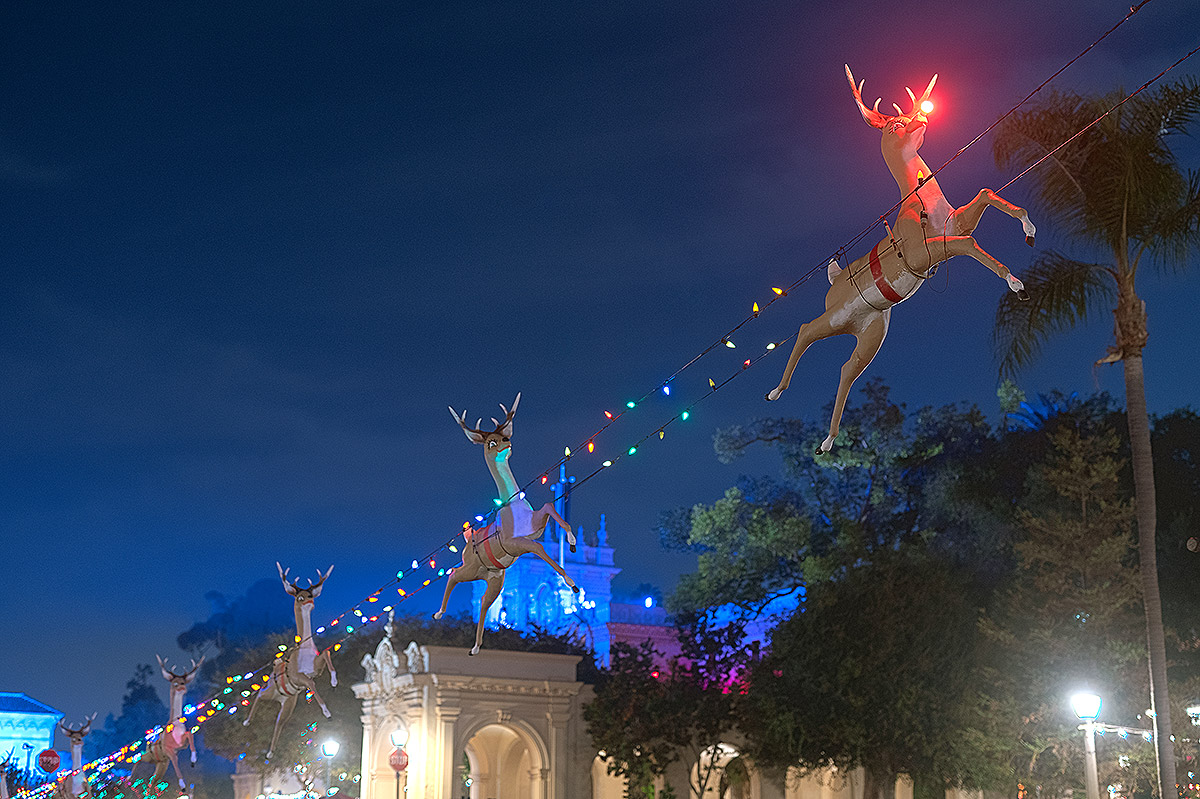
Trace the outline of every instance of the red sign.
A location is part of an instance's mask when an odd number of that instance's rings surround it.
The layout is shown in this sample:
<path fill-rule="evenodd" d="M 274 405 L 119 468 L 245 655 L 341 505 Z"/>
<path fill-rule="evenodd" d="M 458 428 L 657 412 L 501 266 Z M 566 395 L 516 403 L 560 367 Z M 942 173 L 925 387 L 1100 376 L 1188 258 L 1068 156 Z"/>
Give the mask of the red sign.
<path fill-rule="evenodd" d="M 48 774 L 57 771 L 60 765 L 60 756 L 58 752 L 52 749 L 47 749 L 40 752 L 37 759 L 38 767 L 44 772 Z"/>
<path fill-rule="evenodd" d="M 404 749 L 398 747 L 393 750 L 389 757 L 389 763 L 396 772 L 402 772 L 406 770 L 409 761 L 408 756 Z"/>

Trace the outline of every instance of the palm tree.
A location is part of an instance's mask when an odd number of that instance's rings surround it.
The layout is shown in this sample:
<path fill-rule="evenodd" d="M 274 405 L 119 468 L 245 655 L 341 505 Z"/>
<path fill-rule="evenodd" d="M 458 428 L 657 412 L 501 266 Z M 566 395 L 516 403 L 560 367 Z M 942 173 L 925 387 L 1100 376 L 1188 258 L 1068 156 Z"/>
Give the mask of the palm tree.
<path fill-rule="evenodd" d="M 1123 363 L 1136 504 L 1140 574 L 1146 621 L 1160 797 L 1178 799 L 1170 721 L 1165 648 L 1155 549 L 1156 505 L 1142 353 L 1147 343 L 1146 306 L 1136 293 L 1136 277 L 1143 262 L 1178 271 L 1200 244 L 1200 173 L 1183 174 L 1169 146 L 1170 137 L 1185 132 L 1200 112 L 1200 86 L 1191 77 L 1130 98 L 1032 172 L 1036 204 L 1095 261 L 1078 259 L 1055 250 L 1041 253 L 1023 279 L 1032 300 L 1022 303 L 1005 296 L 996 313 L 995 338 L 1002 376 L 1029 363 L 1052 334 L 1064 332 L 1109 307 L 1115 316 L 1115 342 L 1097 363 Z M 999 167 L 1031 164 L 1093 121 L 1125 97 L 1120 91 L 1100 98 L 1056 92 L 1030 110 L 1015 114 L 1000 127 L 993 150 Z"/>

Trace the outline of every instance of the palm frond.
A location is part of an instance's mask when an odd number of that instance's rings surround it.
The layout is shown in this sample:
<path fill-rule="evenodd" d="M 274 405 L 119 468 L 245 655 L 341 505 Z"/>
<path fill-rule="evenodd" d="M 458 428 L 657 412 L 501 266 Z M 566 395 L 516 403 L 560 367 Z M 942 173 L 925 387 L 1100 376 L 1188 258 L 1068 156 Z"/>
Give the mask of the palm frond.
<path fill-rule="evenodd" d="M 1035 205 L 1071 236 L 1109 250 L 1123 250 L 1129 241 L 1149 243 L 1172 226 L 1163 224 L 1189 196 L 1187 183 L 1166 140 L 1168 136 L 1185 132 L 1200 116 L 1200 87 L 1193 78 L 1187 78 L 1138 95 L 1108 113 L 1126 95 L 1119 90 L 1102 97 L 1086 97 L 1064 92 L 1051 93 L 1035 108 L 1015 114 L 999 127 L 993 149 L 998 167 L 1024 167 L 1086 128 L 1085 132 L 1028 175 L 1034 185 Z"/>
<path fill-rule="evenodd" d="M 1190 170 L 1182 200 L 1177 206 L 1165 209 L 1162 216 L 1156 220 L 1144 240 L 1155 267 L 1178 274 L 1200 248 L 1200 172 Z"/>
<path fill-rule="evenodd" d="M 1115 298 L 1115 288 L 1108 270 L 1104 265 L 1078 261 L 1055 251 L 1041 253 L 1022 278 L 1031 299 L 1021 303 L 1012 292 L 1007 292 L 997 308 L 994 332 L 994 343 L 1001 376 L 1011 376 L 1034 360 L 1047 340 L 1054 334 L 1072 328 L 1106 306 L 1110 307 Z"/>

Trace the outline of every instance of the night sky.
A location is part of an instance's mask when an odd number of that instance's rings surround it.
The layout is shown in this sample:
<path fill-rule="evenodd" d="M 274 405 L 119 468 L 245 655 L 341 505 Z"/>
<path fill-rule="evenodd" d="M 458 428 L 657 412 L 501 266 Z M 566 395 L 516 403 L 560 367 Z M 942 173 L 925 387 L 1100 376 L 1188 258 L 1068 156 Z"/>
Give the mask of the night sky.
<path fill-rule="evenodd" d="M 76 718 L 115 711 L 136 663 L 179 656 L 175 636 L 209 614 L 206 591 L 238 596 L 282 561 L 297 573 L 337 564 L 314 617 L 331 618 L 489 507 L 494 488 L 480 453 L 448 418 L 447 404 L 487 418 L 521 391 L 511 464 L 519 481 L 532 480 L 604 422 L 603 413 L 654 387 L 784 285 L 819 264 L 899 197 L 879 154 L 879 134 L 861 122 L 842 73 L 847 61 L 885 110 L 940 72 L 923 158 L 936 167 L 1126 13 L 1124 0 L 939 4 L 852 2 L 446 3 L 331 1 L 76 4 L 44 0 L 9 0 L 0 14 L 0 438 L 0 525 L 4 579 L 0 689 L 26 692 Z M 593 531 L 604 512 L 626 592 L 645 581 L 667 590 L 695 561 L 661 551 L 652 527 L 660 510 L 714 500 L 743 473 L 771 473 L 777 464 L 767 452 L 726 467 L 711 455 L 713 429 L 770 414 L 824 420 L 851 338 L 815 344 L 780 404 L 765 405 L 787 356 L 777 351 L 699 406 L 689 420 L 578 490 L 572 521 Z M 866 375 L 883 377 L 910 408 L 966 400 L 999 419 L 990 328 L 1004 284 L 977 263 L 960 257 L 893 315 L 890 337 Z M 573 470 L 581 475 L 646 433 L 822 308 L 823 272 L 683 374 L 664 396 L 625 416 Z M 1155 0 L 1054 84 L 1085 91 L 1138 86 L 1196 45 L 1195 2 Z M 1194 401 L 1196 272 L 1143 278 L 1152 335 L 1145 359 L 1150 408 L 1159 413 Z M 1020 382 L 1027 391 L 1105 389 L 1123 397 L 1120 368 L 1092 369 L 1112 335 L 1105 315 L 1048 350 Z M 1012 177 L 995 170 L 988 136 L 938 176 L 952 204 Z M 1019 276 L 1032 257 L 1016 221 L 991 210 L 975 236 Z M 1067 246 L 1035 212 L 1040 246 Z M 1005 196 L 1025 204 L 1028 186 L 1016 183 Z M 1172 75 L 1197 75 L 1191 60 Z"/>

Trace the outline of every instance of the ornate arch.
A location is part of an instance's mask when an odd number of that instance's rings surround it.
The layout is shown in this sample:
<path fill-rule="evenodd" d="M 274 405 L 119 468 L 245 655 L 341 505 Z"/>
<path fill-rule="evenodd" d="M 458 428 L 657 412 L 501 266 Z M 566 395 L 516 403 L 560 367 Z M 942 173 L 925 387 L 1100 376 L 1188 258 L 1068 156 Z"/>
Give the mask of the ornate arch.
<path fill-rule="evenodd" d="M 488 726 L 495 725 L 511 729 L 525 744 L 528 751 L 535 754 L 538 759 L 537 769 L 549 769 L 550 760 L 549 749 L 541 733 L 526 720 L 501 712 L 489 714 L 478 714 L 461 718 L 455 734 L 455 752 L 464 751 L 469 742 L 479 731 Z"/>

